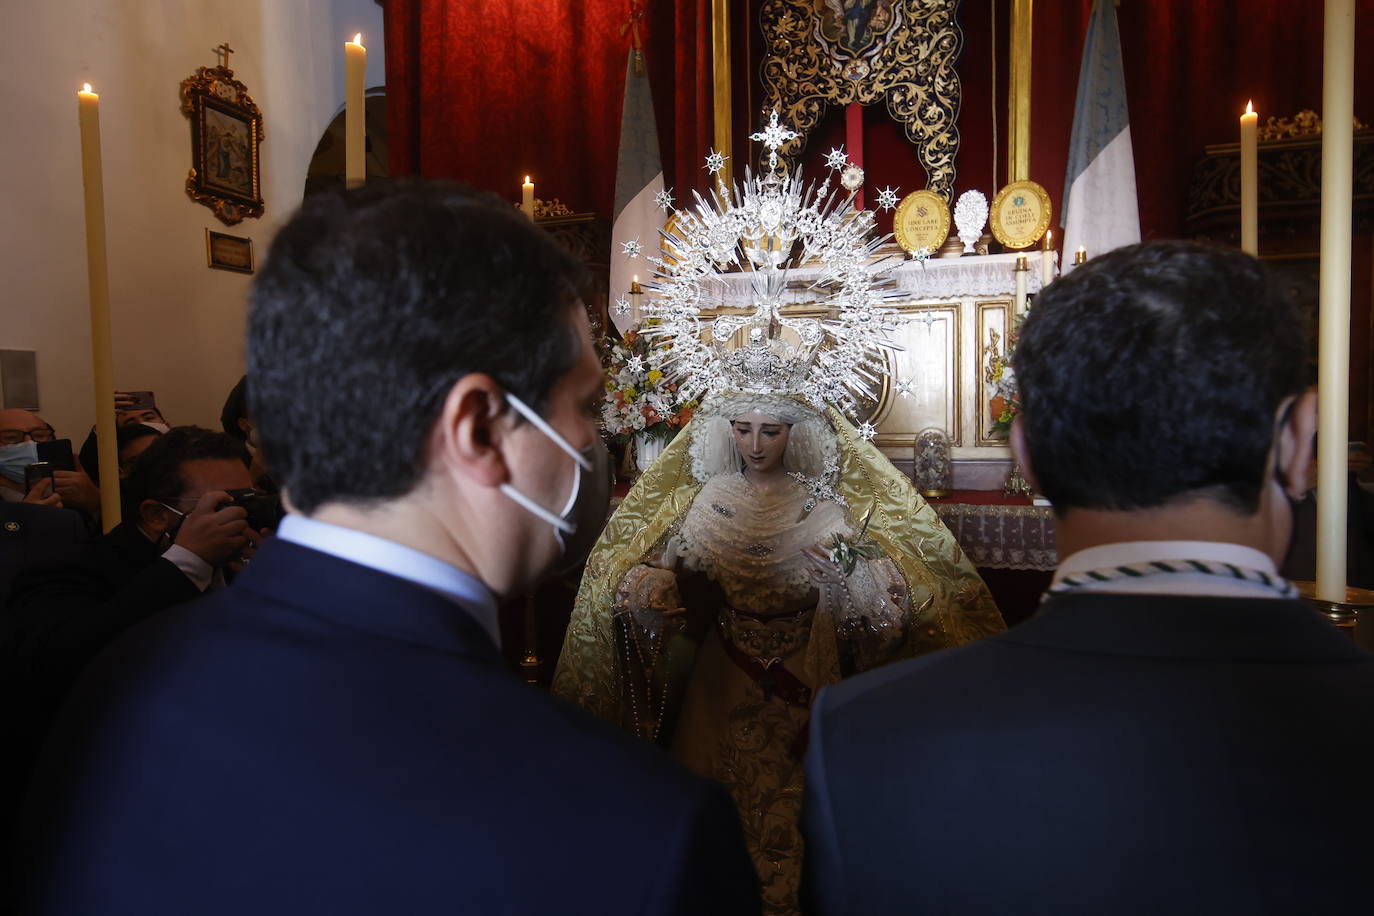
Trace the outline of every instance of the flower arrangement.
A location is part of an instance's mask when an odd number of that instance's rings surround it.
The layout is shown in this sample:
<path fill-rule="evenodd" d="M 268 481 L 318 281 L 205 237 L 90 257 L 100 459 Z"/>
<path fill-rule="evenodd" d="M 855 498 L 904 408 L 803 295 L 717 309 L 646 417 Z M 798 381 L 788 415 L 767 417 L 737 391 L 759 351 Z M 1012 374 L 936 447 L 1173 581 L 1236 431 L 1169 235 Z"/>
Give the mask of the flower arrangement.
<path fill-rule="evenodd" d="M 1020 409 L 1019 389 L 1013 365 L 1013 356 L 1023 319 L 1019 317 L 1008 335 L 1004 352 L 1000 351 L 998 335 L 993 331 L 991 341 L 985 349 L 987 356 L 987 364 L 984 373 L 991 421 L 987 435 L 1002 438 L 1008 435 L 1013 421 Z"/>
<path fill-rule="evenodd" d="M 697 406 L 696 401 L 679 402 L 677 386 L 668 381 L 660 367 L 665 344 L 656 346 L 636 328 L 629 329 L 620 341 L 607 340 L 602 351 L 606 392 L 601 411 L 601 422 L 604 429 L 623 445 L 640 432 L 648 437 L 670 440 L 692 417 Z"/>

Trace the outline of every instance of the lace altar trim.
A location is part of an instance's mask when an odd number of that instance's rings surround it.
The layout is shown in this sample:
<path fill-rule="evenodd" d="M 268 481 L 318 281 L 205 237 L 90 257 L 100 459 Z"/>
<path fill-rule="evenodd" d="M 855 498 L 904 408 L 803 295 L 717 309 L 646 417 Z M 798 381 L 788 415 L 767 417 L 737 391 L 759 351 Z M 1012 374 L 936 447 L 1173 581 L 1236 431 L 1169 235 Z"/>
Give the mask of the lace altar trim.
<path fill-rule="evenodd" d="M 936 511 L 975 566 L 994 569 L 1033 570 L 1048 571 L 1057 568 L 1057 558 L 1052 509 L 1041 506 L 1006 506 L 950 503 L 933 505 Z"/>
<path fill-rule="evenodd" d="M 1027 292 L 1035 295 L 1041 288 L 1043 251 L 1031 250 L 1026 252 L 944 259 L 940 258 L 907 261 L 887 274 L 905 298 L 919 301 L 1010 296 L 1015 294 L 1015 260 L 1022 255 L 1028 257 Z M 751 308 L 754 295 L 749 271 L 721 275 L 711 281 L 713 297 L 721 307 Z M 821 300 L 823 293 L 809 287 L 822 276 L 819 267 L 803 267 L 788 272 L 789 288 L 785 296 L 788 302 L 801 304 Z"/>

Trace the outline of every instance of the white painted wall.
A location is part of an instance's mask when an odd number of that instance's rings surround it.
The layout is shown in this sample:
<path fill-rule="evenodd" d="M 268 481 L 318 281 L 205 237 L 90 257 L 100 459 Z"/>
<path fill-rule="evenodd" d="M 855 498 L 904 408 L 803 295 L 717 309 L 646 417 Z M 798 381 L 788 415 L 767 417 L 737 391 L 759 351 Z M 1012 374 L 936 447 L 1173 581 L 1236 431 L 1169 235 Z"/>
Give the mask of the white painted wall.
<path fill-rule="evenodd" d="M 216 427 L 224 397 L 243 372 L 243 332 L 249 276 L 206 267 L 204 228 L 252 237 L 259 264 L 277 227 L 299 205 L 311 153 L 343 99 L 343 42 L 361 30 L 368 53 L 367 87 L 384 84 L 381 7 L 371 0 L 0 0 L 0 134 L 0 348 L 37 350 L 41 412 L 63 435 L 82 440 L 94 419 L 76 91 L 87 80 L 100 95 L 110 267 L 115 383 L 121 389 L 153 389 L 169 421 Z M 189 121 L 179 111 L 179 84 L 198 67 L 216 64 L 212 48 L 226 40 L 236 51 L 230 65 L 263 111 L 262 178 L 266 215 L 225 228 L 209 209 L 188 199 L 183 187 L 191 162 Z"/>

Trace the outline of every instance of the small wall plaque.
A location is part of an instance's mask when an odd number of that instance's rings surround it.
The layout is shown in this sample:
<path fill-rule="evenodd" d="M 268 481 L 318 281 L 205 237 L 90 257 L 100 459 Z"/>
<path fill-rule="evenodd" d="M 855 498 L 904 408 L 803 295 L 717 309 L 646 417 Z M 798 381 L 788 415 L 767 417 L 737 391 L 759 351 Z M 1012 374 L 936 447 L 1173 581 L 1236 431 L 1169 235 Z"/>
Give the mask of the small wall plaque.
<path fill-rule="evenodd" d="M 209 267 L 219 269 L 251 274 L 254 270 L 252 239 L 244 237 L 239 237 L 213 231 L 206 228 L 207 262 Z"/>

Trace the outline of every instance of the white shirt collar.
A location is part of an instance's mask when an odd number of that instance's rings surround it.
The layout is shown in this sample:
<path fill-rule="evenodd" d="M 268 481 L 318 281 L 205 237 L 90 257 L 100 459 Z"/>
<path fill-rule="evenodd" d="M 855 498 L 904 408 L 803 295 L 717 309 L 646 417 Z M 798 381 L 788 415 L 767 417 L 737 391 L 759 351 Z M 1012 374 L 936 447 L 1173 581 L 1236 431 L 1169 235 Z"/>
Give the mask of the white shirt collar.
<path fill-rule="evenodd" d="M 1195 560 L 1230 564 L 1260 571 L 1279 579 L 1277 571 L 1270 557 L 1257 549 L 1235 543 L 1208 541 L 1136 541 L 1104 544 L 1078 551 L 1063 559 L 1055 572 L 1051 586 L 1057 585 L 1063 577 L 1083 573 L 1090 570 L 1157 561 Z M 1200 573 L 1175 573 L 1087 585 L 1080 589 L 1118 593 L 1168 594 L 1228 597 L 1281 597 L 1261 584 Z"/>
<path fill-rule="evenodd" d="M 490 590 L 476 578 L 452 565 L 422 552 L 374 535 L 291 513 L 280 524 L 276 535 L 285 540 L 416 583 L 457 603 L 479 623 L 497 646 L 501 645 L 498 607 Z"/>

